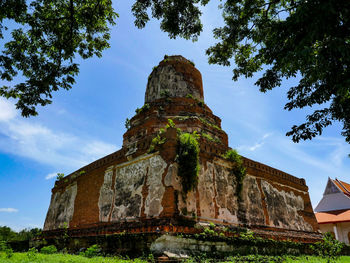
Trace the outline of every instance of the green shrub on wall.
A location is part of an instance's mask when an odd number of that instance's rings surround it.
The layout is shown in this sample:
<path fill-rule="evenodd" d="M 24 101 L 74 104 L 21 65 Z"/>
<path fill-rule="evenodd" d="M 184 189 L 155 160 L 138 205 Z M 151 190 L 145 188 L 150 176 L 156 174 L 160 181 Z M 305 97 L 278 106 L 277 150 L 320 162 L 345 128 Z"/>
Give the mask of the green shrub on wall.
<path fill-rule="evenodd" d="M 198 140 L 200 136 L 196 131 L 192 133 L 183 132 L 179 129 L 177 129 L 177 155 L 176 160 L 178 164 L 178 173 L 181 179 L 182 185 L 183 193 L 186 194 L 196 188 L 198 182 L 199 162 L 199 153 L 200 149 Z M 166 141 L 164 134 L 168 128 L 176 128 L 173 120 L 168 118 L 168 123 L 164 128 L 160 129 L 156 137 L 153 138 L 151 144 L 147 153 L 151 153 L 155 152 L 158 146 L 164 144 Z"/>
<path fill-rule="evenodd" d="M 160 129 L 160 130 L 157 135 L 157 136 L 152 139 L 148 152 L 148 153 L 152 153 L 156 151 L 156 147 L 165 143 L 166 139 L 163 135 L 165 131 L 164 129 Z"/>
<path fill-rule="evenodd" d="M 172 119 L 168 119 L 168 123 L 165 127 L 165 129 L 163 128 L 159 129 L 157 136 L 152 139 L 148 152 L 148 153 L 152 153 L 156 151 L 156 147 L 165 143 L 166 139 L 164 136 L 164 134 L 168 128 L 175 128 L 175 124 Z"/>
<path fill-rule="evenodd" d="M 150 109 L 150 105 L 147 103 L 145 104 L 140 108 L 138 108 L 135 110 L 136 114 L 138 114 L 146 111 Z"/>
<path fill-rule="evenodd" d="M 234 163 L 232 170 L 236 178 L 237 187 L 236 188 L 237 196 L 240 201 L 242 198 L 243 183 L 245 175 L 246 175 L 246 169 L 243 165 L 243 162 L 241 157 L 236 150 L 232 149 L 228 150 L 223 156 L 226 160 L 228 160 Z"/>
<path fill-rule="evenodd" d="M 190 191 L 192 191 L 196 187 L 198 182 L 199 162 L 199 152 L 200 150 L 198 141 L 199 135 L 195 132 L 191 133 L 181 132 L 178 136 L 177 157 L 177 161 L 179 166 L 178 173 L 180 177 L 182 182 L 183 191 L 186 195 Z"/>

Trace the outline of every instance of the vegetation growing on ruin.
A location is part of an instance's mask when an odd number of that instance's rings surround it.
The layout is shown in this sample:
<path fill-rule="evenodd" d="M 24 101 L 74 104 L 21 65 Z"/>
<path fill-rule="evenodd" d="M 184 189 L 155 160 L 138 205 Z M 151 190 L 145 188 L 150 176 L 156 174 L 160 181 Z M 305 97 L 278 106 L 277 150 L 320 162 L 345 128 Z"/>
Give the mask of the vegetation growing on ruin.
<path fill-rule="evenodd" d="M 225 159 L 230 161 L 234 163 L 232 170 L 236 178 L 236 184 L 237 182 L 236 190 L 237 196 L 240 201 L 242 198 L 243 183 L 245 175 L 246 175 L 246 169 L 243 165 L 243 162 L 241 157 L 236 150 L 232 149 L 229 149 L 223 156 Z"/>
<path fill-rule="evenodd" d="M 194 98 L 192 94 L 188 94 L 187 93 L 186 98 L 188 98 L 192 99 L 196 101 L 197 105 L 203 108 L 204 108 L 206 104 L 205 103 L 203 100 L 200 100 L 196 98 Z M 193 105 L 192 103 L 191 105 Z"/>
<path fill-rule="evenodd" d="M 141 108 L 137 108 L 135 111 L 137 114 L 141 113 L 150 109 L 150 105 L 147 103 L 145 103 Z"/>
<path fill-rule="evenodd" d="M 148 153 L 152 153 L 156 151 L 156 147 L 165 143 L 166 139 L 163 135 L 165 131 L 164 129 L 160 129 L 156 137 L 152 139 L 148 152 Z"/>
<path fill-rule="evenodd" d="M 210 134 L 203 132 L 201 132 L 201 136 L 206 139 L 210 141 L 214 141 L 214 139 Z"/>
<path fill-rule="evenodd" d="M 57 173 L 56 180 L 57 181 L 61 181 L 64 177 L 64 173 Z"/>
<path fill-rule="evenodd" d="M 199 153 L 200 149 L 198 140 L 200 136 L 196 131 L 192 133 L 183 132 L 179 129 L 177 129 L 177 153 L 176 160 L 179 166 L 178 173 L 181 179 L 183 192 L 185 194 L 192 190 L 196 187 L 198 182 L 199 162 Z M 150 153 L 154 152 L 157 146 L 165 143 L 166 139 L 163 135 L 168 128 L 176 128 L 173 120 L 168 118 L 168 123 L 164 129 L 160 129 L 156 137 L 152 141 L 148 152 Z"/>
<path fill-rule="evenodd" d="M 169 56 L 168 55 L 164 55 L 163 63 L 164 62 L 170 61 L 169 60 Z M 195 67 L 195 63 L 193 61 L 189 60 L 187 60 L 189 64 L 190 64 Z M 180 59 L 175 58 L 177 57 L 172 57 L 172 60 L 179 61 Z"/>
<path fill-rule="evenodd" d="M 170 91 L 167 89 L 165 89 L 160 92 L 160 96 L 163 98 L 169 98 L 170 96 Z"/>
<path fill-rule="evenodd" d="M 157 146 L 164 144 L 166 140 L 167 139 L 163 136 L 166 130 L 170 127 L 174 128 L 175 127 L 175 123 L 170 119 L 168 119 L 168 124 L 164 127 L 166 128 L 161 128 L 158 132 L 156 137 L 152 139 L 148 152 L 148 153 L 152 153 L 155 152 Z"/>
<path fill-rule="evenodd" d="M 197 100 L 197 105 L 203 108 L 205 107 L 205 104 L 203 100 Z"/>
<path fill-rule="evenodd" d="M 221 143 L 221 140 L 215 137 L 214 139 L 210 134 L 203 132 L 201 132 L 201 136 L 207 140 L 213 142 L 217 143 Z"/>
<path fill-rule="evenodd" d="M 195 130 L 193 133 L 183 132 L 179 129 L 177 129 L 177 153 L 176 160 L 178 164 L 178 174 L 181 179 L 183 194 L 186 194 L 191 191 L 196 187 L 198 183 L 199 161 L 199 155 L 200 149 L 198 139 L 199 141 L 200 136 Z M 166 140 L 164 136 L 165 131 L 169 128 L 175 128 L 175 124 L 172 119 L 168 119 L 168 124 L 162 129 L 160 129 L 156 137 L 152 139 L 148 152 L 152 153 L 156 151 L 157 146 L 164 144 Z"/>
<path fill-rule="evenodd" d="M 202 123 L 210 127 L 214 128 L 218 130 L 222 130 L 220 127 L 207 121 L 205 118 L 201 117 L 199 118 Z"/>
<path fill-rule="evenodd" d="M 172 119 L 168 119 L 168 124 L 166 125 L 166 129 L 167 129 L 171 127 L 171 128 L 175 128 L 175 124 L 173 120 Z"/>
<path fill-rule="evenodd" d="M 178 173 L 181 179 L 182 185 L 183 193 L 187 194 L 188 192 L 193 190 L 198 184 L 199 160 L 199 151 L 200 151 L 198 139 L 199 139 L 199 135 L 194 131 L 193 133 L 181 132 L 178 135 L 177 157 L 177 161 L 179 166 L 178 169 Z"/>
<path fill-rule="evenodd" d="M 165 62 L 169 61 L 168 57 L 170 57 L 168 55 L 164 55 L 163 62 Z"/>
<path fill-rule="evenodd" d="M 125 123 L 125 127 L 128 131 L 131 127 L 131 123 L 129 118 L 126 118 Z"/>

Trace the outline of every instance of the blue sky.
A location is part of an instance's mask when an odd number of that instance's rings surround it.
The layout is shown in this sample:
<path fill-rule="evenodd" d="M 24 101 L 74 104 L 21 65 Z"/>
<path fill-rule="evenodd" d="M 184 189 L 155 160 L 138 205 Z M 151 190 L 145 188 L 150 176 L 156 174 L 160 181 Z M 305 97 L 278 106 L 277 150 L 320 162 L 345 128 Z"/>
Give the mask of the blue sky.
<path fill-rule="evenodd" d="M 236 82 L 232 82 L 232 68 L 208 65 L 205 49 L 215 42 L 211 32 L 213 28 L 221 24 L 222 20 L 215 0 L 203 9 L 203 17 L 204 31 L 195 43 L 181 39 L 170 40 L 166 34 L 160 31 L 158 22 L 153 20 L 142 31 L 134 27 L 130 1 L 115 1 L 114 7 L 120 16 L 112 30 L 111 48 L 105 51 L 101 59 L 94 58 L 80 62 L 80 73 L 72 90 L 56 92 L 53 97 L 53 104 L 39 109 L 39 116 L 23 119 L 15 109 L 13 101 L 0 98 L 0 225 L 6 225 L 18 230 L 28 227 L 42 227 L 50 201 L 51 191 L 55 180 L 53 176 L 58 172 L 67 174 L 94 160 L 119 149 L 122 144 L 122 136 L 125 131 L 125 119 L 133 117 L 135 108 L 144 105 L 144 95 L 148 76 L 165 54 L 170 55 L 179 54 L 195 62 L 196 67 L 202 72 L 205 102 L 222 121 L 222 127 L 228 133 L 230 146 L 237 149 L 244 156 L 282 170 L 295 176 L 305 178 L 308 186 L 313 207 L 320 201 L 328 177 L 337 178 L 349 182 L 350 158 L 346 157 L 350 151 L 350 147 L 340 135 L 341 126 L 336 124 L 326 130 L 322 136 L 312 140 L 295 144 L 285 134 L 293 124 L 301 123 L 310 109 L 289 112 L 282 109 L 286 101 L 286 91 L 289 86 L 295 84 L 295 80 L 288 80 L 279 88 L 265 94 L 259 92 L 254 83 L 258 75 L 251 79 L 241 79 Z"/>

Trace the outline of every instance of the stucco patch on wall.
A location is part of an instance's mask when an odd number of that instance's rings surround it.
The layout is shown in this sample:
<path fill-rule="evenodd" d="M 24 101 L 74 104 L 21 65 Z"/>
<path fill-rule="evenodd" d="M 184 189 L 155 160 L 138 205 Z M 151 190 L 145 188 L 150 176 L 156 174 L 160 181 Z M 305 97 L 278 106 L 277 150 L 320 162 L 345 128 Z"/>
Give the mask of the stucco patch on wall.
<path fill-rule="evenodd" d="M 177 207 L 181 215 L 195 215 L 196 213 L 196 194 L 195 190 L 190 192 L 185 196 L 182 192 L 181 178 L 178 175 L 178 167 L 177 163 L 171 163 L 173 164 L 169 165 L 168 171 L 164 179 L 164 182 L 165 186 L 172 186 L 177 192 L 177 198 L 178 204 L 177 202 L 178 207 Z"/>
<path fill-rule="evenodd" d="M 99 201 L 98 205 L 99 207 L 100 215 L 99 213 L 99 218 L 101 222 L 107 222 L 109 217 L 110 211 L 112 206 L 113 198 L 114 193 L 112 188 L 113 180 L 113 166 L 111 166 L 105 171 L 104 180 L 103 184 L 100 190 Z"/>
<path fill-rule="evenodd" d="M 111 196 L 109 189 L 111 185 L 111 173 L 106 170 L 104 183 L 101 188 L 100 193 L 99 205 L 100 211 L 100 221 L 107 221 L 109 216 L 106 211 L 109 205 L 113 206 L 111 214 L 111 221 L 116 221 L 124 219 L 136 218 L 140 216 L 143 197 L 142 194 L 142 186 L 146 183 L 148 188 L 148 194 L 145 201 L 145 212 L 146 216 L 158 216 L 162 210 L 161 202 L 164 192 L 164 187 L 162 184 L 162 176 L 167 164 L 159 155 L 153 155 L 152 157 L 144 156 L 138 160 L 134 160 L 129 163 L 118 165 L 115 169 L 116 176 L 115 177 L 114 192 Z M 146 174 L 148 174 L 146 182 Z"/>
<path fill-rule="evenodd" d="M 304 202 L 301 196 L 296 196 L 293 191 L 287 192 L 283 191 L 279 191 L 268 182 L 262 179 L 261 185 L 265 195 L 270 221 L 271 226 L 279 227 L 288 229 L 292 229 L 308 231 L 313 231 L 312 226 L 305 221 L 302 216 L 301 217 L 297 212 L 304 209 Z"/>
<path fill-rule="evenodd" d="M 244 179 L 243 184 L 242 196 L 245 204 L 246 210 L 246 217 L 248 224 L 253 225 L 264 225 L 265 223 L 265 218 L 263 209 L 262 204 L 261 194 L 258 186 L 256 178 L 247 174 Z"/>
<path fill-rule="evenodd" d="M 237 212 L 238 207 L 237 203 L 236 186 L 236 180 L 234 175 L 230 171 L 227 167 L 222 166 L 216 163 L 214 167 L 215 176 L 215 180 L 217 194 L 216 199 L 217 204 L 219 207 L 219 213 L 218 218 L 232 223 L 238 223 Z"/>
<path fill-rule="evenodd" d="M 215 198 L 214 185 L 214 180 L 213 176 L 215 172 L 214 164 L 209 162 L 207 162 L 207 169 L 204 169 L 204 167 L 202 164 L 200 172 L 198 185 L 199 199 L 201 211 L 201 217 L 208 218 L 215 218 L 215 207 L 213 201 L 214 196 Z"/>
<path fill-rule="evenodd" d="M 165 188 L 162 183 L 162 176 L 167 165 L 165 161 L 158 155 L 157 155 L 149 159 L 149 173 L 147 178 L 148 194 L 145 203 L 145 212 L 146 216 L 154 217 L 159 215 L 163 209 L 161 203 Z"/>
<path fill-rule="evenodd" d="M 65 190 L 54 193 L 51 200 L 50 205 L 45 222 L 44 226 L 44 230 L 49 230 L 61 228 L 65 227 L 69 227 L 69 224 L 73 216 L 74 210 L 74 204 L 75 198 L 77 194 L 77 184 L 75 181 L 72 185 L 67 186 Z"/>
<path fill-rule="evenodd" d="M 180 179 L 177 175 L 178 169 L 177 163 L 174 163 L 170 164 L 166 175 L 164 179 L 164 182 L 165 186 L 173 186 L 174 188 L 175 189 L 179 191 L 181 190 L 181 184 Z"/>

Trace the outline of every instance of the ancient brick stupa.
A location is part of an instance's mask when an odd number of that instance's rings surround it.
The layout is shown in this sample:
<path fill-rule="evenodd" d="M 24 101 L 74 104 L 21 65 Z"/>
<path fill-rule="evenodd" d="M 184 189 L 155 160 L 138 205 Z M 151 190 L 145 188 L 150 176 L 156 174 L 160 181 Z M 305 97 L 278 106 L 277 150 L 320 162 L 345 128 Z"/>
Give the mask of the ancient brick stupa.
<path fill-rule="evenodd" d="M 44 227 L 44 236 L 46 240 L 59 238 L 63 235 L 82 240 L 97 239 L 112 235 L 125 234 L 141 235 L 155 233 L 155 239 L 145 241 L 146 245 L 161 243 L 161 246 L 153 246 L 154 249 L 165 249 L 164 236 L 170 236 L 174 233 L 197 233 L 202 230 L 196 226 L 210 222 L 231 229 L 248 228 L 260 236 L 279 239 L 289 239 L 306 242 L 319 239 L 318 227 L 311 205 L 305 180 L 296 177 L 242 156 L 243 164 L 246 168 L 242 190 L 238 193 L 239 181 L 235 172 L 236 163 L 222 156 L 229 151 L 227 134 L 221 129 L 221 121 L 204 102 L 204 98 L 201 74 L 192 63 L 181 56 L 168 56 L 153 69 L 149 77 L 145 97 L 145 104 L 130 121 L 123 137 L 123 147 L 118 151 L 102 158 L 57 181 L 52 191 L 51 201 Z M 180 169 L 179 134 L 188 133 L 193 135 L 194 130 L 199 136 L 199 171 L 192 181 L 185 178 Z M 134 244 L 119 244 L 115 249 L 126 249 Z M 70 242 L 72 246 L 83 246 L 78 242 Z"/>

